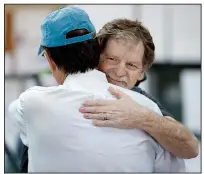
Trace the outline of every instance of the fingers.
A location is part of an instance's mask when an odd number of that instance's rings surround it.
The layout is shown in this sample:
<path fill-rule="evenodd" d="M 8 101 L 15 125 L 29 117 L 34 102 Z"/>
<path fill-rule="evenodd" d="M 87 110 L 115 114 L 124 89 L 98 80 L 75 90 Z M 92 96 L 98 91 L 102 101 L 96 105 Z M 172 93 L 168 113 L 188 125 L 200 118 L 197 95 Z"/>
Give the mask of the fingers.
<path fill-rule="evenodd" d="M 108 90 L 111 94 L 117 98 L 117 99 L 126 98 L 128 97 L 129 99 L 129 96 L 123 92 L 118 89 L 112 88 L 114 87 L 109 87 Z"/>
<path fill-rule="evenodd" d="M 87 107 L 83 107 L 83 106 L 78 110 L 82 113 L 101 113 L 105 112 L 105 110 L 106 108 L 102 106 L 98 107 L 97 106 Z"/>
<path fill-rule="evenodd" d="M 118 92 L 115 88 L 111 87 L 109 87 L 108 90 L 110 93 L 118 99 L 122 98 L 121 97 L 119 92 L 118 94 Z"/>
<path fill-rule="evenodd" d="M 115 127 L 115 125 L 116 127 L 115 122 L 108 120 L 103 121 L 97 120 L 93 120 L 93 122 L 92 122 L 95 126 L 102 127 Z"/>
<path fill-rule="evenodd" d="M 107 119 L 107 120 L 111 119 L 111 118 L 110 114 L 106 113 L 101 113 L 95 114 L 89 113 L 85 113 L 84 116 L 86 119 L 98 120 L 102 120 Z"/>
<path fill-rule="evenodd" d="M 116 125 L 114 121 L 108 119 L 110 119 L 110 116 L 107 114 L 102 113 L 96 114 L 85 113 L 84 116 L 86 119 L 92 119 L 93 121 L 92 120 L 93 125 L 100 127 L 116 127 Z M 105 117 L 107 120 L 104 120 Z"/>

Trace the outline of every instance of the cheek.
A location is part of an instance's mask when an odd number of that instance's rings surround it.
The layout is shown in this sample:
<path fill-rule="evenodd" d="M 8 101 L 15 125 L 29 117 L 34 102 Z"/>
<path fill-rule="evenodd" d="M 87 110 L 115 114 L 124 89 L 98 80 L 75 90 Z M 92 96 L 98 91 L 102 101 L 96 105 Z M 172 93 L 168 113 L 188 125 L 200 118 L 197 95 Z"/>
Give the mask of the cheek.
<path fill-rule="evenodd" d="M 129 72 L 128 75 L 128 84 L 129 82 L 128 86 L 134 86 L 139 79 L 139 74 L 134 72 Z"/>
<path fill-rule="evenodd" d="M 107 61 L 104 61 L 99 63 L 98 70 L 99 70 L 105 73 L 108 72 L 108 71 L 111 67 L 105 62 Z"/>

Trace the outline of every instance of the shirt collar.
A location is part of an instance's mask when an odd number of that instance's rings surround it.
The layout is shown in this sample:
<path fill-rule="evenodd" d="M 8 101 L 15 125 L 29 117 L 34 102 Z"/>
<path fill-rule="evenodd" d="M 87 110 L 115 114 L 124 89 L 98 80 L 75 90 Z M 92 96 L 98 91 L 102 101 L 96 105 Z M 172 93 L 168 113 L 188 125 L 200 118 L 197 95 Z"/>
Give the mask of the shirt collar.
<path fill-rule="evenodd" d="M 102 81 L 108 83 L 105 73 L 102 72 L 95 69 L 94 70 L 90 70 L 84 73 L 70 74 L 67 76 L 63 84 L 64 85 L 68 84 L 69 83 L 74 80 L 75 81 L 83 81 L 87 79 L 95 81 L 100 81 L 100 82 Z"/>

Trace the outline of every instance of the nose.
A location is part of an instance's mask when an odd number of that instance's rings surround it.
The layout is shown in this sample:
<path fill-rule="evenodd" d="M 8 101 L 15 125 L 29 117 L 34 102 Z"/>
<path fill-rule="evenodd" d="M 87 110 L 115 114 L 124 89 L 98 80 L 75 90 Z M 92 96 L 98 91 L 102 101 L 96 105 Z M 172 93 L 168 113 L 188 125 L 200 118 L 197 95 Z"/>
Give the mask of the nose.
<path fill-rule="evenodd" d="M 119 63 L 115 69 L 115 72 L 118 77 L 121 77 L 126 75 L 125 64 L 121 62 L 120 65 Z"/>

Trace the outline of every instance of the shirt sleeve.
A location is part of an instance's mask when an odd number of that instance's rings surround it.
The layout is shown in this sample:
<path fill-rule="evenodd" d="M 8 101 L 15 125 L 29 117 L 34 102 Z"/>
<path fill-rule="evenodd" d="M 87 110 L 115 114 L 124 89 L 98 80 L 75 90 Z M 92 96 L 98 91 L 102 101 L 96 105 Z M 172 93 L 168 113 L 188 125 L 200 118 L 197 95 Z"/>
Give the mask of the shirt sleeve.
<path fill-rule="evenodd" d="M 172 116 L 161 104 L 161 103 L 152 96 L 145 92 L 145 91 L 138 87 L 134 87 L 132 90 L 137 92 L 145 96 L 157 104 L 162 113 L 163 116 L 171 116 L 172 118 Z"/>
<path fill-rule="evenodd" d="M 10 116 L 12 120 L 13 119 L 19 129 L 20 133 L 20 137 L 23 143 L 23 144 L 27 145 L 27 127 L 26 120 L 24 114 L 24 102 L 23 95 L 21 95 L 18 99 L 14 101 L 10 104 L 8 110 L 9 114 L 9 118 Z"/>
<path fill-rule="evenodd" d="M 187 172 L 184 159 L 177 157 L 174 156 L 167 151 L 166 151 L 159 145 L 156 151 L 156 160 L 154 168 L 154 172 Z"/>

